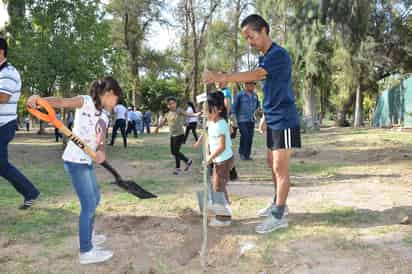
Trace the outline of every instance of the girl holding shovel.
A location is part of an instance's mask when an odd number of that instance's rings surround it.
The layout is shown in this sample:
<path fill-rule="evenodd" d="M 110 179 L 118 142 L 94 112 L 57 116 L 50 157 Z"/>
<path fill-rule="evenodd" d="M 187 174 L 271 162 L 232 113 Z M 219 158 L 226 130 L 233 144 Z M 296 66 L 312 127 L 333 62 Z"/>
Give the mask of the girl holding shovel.
<path fill-rule="evenodd" d="M 110 259 L 114 254 L 110 251 L 101 249 L 97 246 L 101 244 L 107 239 L 104 235 L 94 235 L 93 231 L 95 211 L 100 201 L 100 194 L 95 173 L 95 169 L 92 163 L 92 158 L 70 140 L 63 154 L 64 166 L 71 179 L 73 187 L 80 201 L 81 209 L 79 221 L 79 232 L 80 250 L 79 259 L 81 264 L 86 264 L 102 262 Z M 74 120 L 74 124 L 73 133 L 78 136 L 82 140 L 96 152 L 96 162 L 101 163 L 105 161 L 105 139 L 108 121 L 107 112 L 111 112 L 113 108 L 122 96 L 122 91 L 115 79 L 111 77 L 106 77 L 102 79 L 94 81 L 91 86 L 89 95 L 67 98 L 49 97 L 44 99 L 53 107 L 58 109 L 63 108 L 76 109 Z M 38 107 L 37 100 L 40 96 L 34 95 L 28 99 L 28 107 L 34 108 Z"/>

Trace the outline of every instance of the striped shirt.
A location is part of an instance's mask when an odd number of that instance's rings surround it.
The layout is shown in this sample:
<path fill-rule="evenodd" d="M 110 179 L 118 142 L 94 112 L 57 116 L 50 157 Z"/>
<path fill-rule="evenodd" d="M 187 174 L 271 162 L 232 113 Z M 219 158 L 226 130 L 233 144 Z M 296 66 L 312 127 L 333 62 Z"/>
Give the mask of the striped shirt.
<path fill-rule="evenodd" d="M 21 80 L 19 72 L 10 64 L 5 60 L 0 66 L 0 93 L 4 93 L 10 95 L 9 102 L 0 104 L 0 127 L 1 127 L 14 120 L 17 119 L 17 108 L 18 102 L 20 95 L 21 85 Z"/>

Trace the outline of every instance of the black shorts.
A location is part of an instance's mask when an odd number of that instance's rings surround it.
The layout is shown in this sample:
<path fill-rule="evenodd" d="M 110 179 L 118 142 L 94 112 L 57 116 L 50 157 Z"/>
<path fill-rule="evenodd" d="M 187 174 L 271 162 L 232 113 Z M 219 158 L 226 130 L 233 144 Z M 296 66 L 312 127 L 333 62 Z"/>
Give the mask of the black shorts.
<path fill-rule="evenodd" d="M 267 131 L 267 148 L 271 150 L 283 149 L 300 148 L 301 146 L 301 141 L 300 128 L 291 128 L 279 130 L 275 130 L 271 129 L 268 126 Z"/>

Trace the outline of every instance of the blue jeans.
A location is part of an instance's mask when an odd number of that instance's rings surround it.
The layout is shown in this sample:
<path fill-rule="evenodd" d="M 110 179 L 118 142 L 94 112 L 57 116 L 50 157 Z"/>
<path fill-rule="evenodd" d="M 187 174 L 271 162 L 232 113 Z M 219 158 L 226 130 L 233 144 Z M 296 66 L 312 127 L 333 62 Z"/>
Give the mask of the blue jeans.
<path fill-rule="evenodd" d="M 240 139 L 239 152 L 240 156 L 246 158 L 246 159 L 250 158 L 252 145 L 253 144 L 254 126 L 254 122 L 239 122 L 238 125 L 240 132 Z"/>
<path fill-rule="evenodd" d="M 151 121 L 149 120 L 144 120 L 144 126 L 146 129 L 147 134 L 150 134 L 150 129 Z"/>
<path fill-rule="evenodd" d="M 81 209 L 79 221 L 79 230 L 80 252 L 88 252 L 93 248 L 92 243 L 92 236 L 95 212 L 100 200 L 100 193 L 95 174 L 95 169 L 93 165 L 73 163 L 74 162 L 64 162 L 65 169 L 71 178 L 72 184 L 74 189 L 77 194 L 80 201 Z"/>
<path fill-rule="evenodd" d="M 17 122 L 18 121 L 14 120 L 1 127 L 0 128 L 0 176 L 4 178 L 10 182 L 13 186 L 24 198 L 26 200 L 37 198 L 40 193 L 30 181 L 18 170 L 8 161 L 8 145 L 10 141 L 14 138 L 17 127 Z"/>
<path fill-rule="evenodd" d="M 143 120 L 137 120 L 136 123 L 136 127 L 139 134 L 143 134 L 144 129 L 143 126 Z"/>

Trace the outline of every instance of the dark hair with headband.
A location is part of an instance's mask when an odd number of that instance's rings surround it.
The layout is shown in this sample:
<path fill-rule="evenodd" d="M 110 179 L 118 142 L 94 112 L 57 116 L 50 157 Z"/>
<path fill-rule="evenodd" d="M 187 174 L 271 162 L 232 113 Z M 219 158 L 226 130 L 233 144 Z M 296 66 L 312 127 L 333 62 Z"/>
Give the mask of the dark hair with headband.
<path fill-rule="evenodd" d="M 98 115 L 100 115 L 103 108 L 103 106 L 100 97 L 104 95 L 106 92 L 113 91 L 113 94 L 118 97 L 119 102 L 122 98 L 122 90 L 119 85 L 117 81 L 112 77 L 111 76 L 107 76 L 102 79 L 96 80 L 91 84 L 90 91 L 89 93 L 93 100 L 95 104 L 96 109 L 100 110 L 99 111 Z"/>

